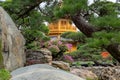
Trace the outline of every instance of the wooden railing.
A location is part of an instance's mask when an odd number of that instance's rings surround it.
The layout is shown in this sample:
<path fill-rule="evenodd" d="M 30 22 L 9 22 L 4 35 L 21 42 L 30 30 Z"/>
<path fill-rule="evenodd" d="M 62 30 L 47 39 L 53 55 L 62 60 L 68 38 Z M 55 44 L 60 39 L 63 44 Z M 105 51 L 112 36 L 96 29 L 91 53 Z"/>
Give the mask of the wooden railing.
<path fill-rule="evenodd" d="M 68 31 L 76 32 L 77 31 L 75 27 L 73 26 L 68 27 L 64 26 L 59 27 L 61 28 L 55 26 L 51 26 L 50 28 L 49 26 L 50 32 L 50 33 L 59 32 L 57 33 L 62 32 L 60 33 Z"/>
<path fill-rule="evenodd" d="M 49 35 L 53 35 L 51 34 L 56 35 L 54 34 L 58 35 L 64 32 L 71 31 L 72 32 L 76 32 L 77 30 L 78 29 L 74 26 L 71 26 L 73 25 L 69 23 L 69 20 L 61 19 L 57 22 L 54 22 L 50 24 L 49 23 L 49 28 L 50 32 Z"/>

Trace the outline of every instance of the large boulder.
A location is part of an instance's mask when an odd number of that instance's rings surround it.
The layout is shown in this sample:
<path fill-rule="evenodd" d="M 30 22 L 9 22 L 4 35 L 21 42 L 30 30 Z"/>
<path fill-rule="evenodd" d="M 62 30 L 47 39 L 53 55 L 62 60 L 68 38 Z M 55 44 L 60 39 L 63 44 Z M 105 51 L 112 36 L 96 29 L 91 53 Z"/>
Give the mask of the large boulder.
<path fill-rule="evenodd" d="M 1 6 L 0 9 L 0 24 L 2 43 L 2 54 L 5 68 L 11 71 L 12 70 L 17 69 L 15 68 L 21 67 L 23 66 L 26 60 L 25 59 L 24 48 L 25 40 L 20 32 L 17 28 L 15 24 L 12 20 L 11 18 Z"/>
<path fill-rule="evenodd" d="M 45 64 L 37 64 L 35 65 L 28 66 L 26 67 L 20 68 L 12 72 L 11 71 L 12 78 L 9 80 L 86 80 L 84 79 L 83 79 L 77 76 L 64 71 L 59 69 L 57 69 L 49 65 Z"/>

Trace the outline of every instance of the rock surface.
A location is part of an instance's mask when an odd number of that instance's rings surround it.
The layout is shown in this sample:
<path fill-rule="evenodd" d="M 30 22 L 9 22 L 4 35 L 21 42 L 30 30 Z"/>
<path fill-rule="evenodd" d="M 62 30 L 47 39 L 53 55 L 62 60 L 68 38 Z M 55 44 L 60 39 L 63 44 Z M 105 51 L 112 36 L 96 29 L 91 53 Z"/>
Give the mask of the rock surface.
<path fill-rule="evenodd" d="M 115 66 L 117 67 L 95 67 L 87 68 L 97 75 L 100 80 L 120 80 L 120 66 Z"/>
<path fill-rule="evenodd" d="M 14 23 L 10 17 L 2 7 L 0 7 L 0 26 L 2 37 L 2 52 L 4 63 L 5 68 L 11 71 L 19 67 L 22 67 L 23 66 L 25 62 L 25 58 L 24 49 L 25 40 L 20 32 L 17 28 Z"/>
<path fill-rule="evenodd" d="M 81 69 L 85 71 L 85 70 L 92 71 L 95 75 L 96 73 L 96 75 L 98 78 L 98 80 L 120 80 L 120 66 L 110 67 L 109 67 L 96 66 L 92 67 L 75 67 L 76 69 L 80 69 L 81 71 Z"/>
<path fill-rule="evenodd" d="M 94 80 L 98 80 L 98 78 L 95 73 L 92 72 L 92 71 L 84 69 L 79 69 L 71 68 L 70 73 L 71 71 L 71 73 L 86 79 Z"/>
<path fill-rule="evenodd" d="M 69 63 L 68 63 L 61 61 L 52 61 L 52 66 L 56 67 L 57 68 L 64 69 L 62 70 L 70 71 L 70 67 Z"/>
<path fill-rule="evenodd" d="M 43 48 L 38 51 L 27 50 L 26 53 L 26 65 L 39 64 L 47 63 L 50 64 L 52 63 L 52 56 L 51 52 L 47 49 L 45 48 Z"/>
<path fill-rule="evenodd" d="M 86 80 L 77 76 L 61 70 L 57 69 L 46 64 L 37 64 L 35 65 L 28 66 L 26 67 L 20 68 L 12 72 L 11 71 L 12 78 L 9 80 Z"/>

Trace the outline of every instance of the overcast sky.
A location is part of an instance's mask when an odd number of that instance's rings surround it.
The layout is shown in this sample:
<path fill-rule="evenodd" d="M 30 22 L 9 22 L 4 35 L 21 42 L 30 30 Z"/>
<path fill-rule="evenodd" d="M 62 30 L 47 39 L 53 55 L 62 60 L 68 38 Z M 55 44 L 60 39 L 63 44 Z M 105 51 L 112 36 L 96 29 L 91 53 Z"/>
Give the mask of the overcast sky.
<path fill-rule="evenodd" d="M 93 3 L 94 0 L 88 0 L 90 5 L 92 3 Z M 107 0 L 109 1 L 116 2 L 116 0 Z M 103 0 L 103 1 L 104 1 L 105 0 Z"/>

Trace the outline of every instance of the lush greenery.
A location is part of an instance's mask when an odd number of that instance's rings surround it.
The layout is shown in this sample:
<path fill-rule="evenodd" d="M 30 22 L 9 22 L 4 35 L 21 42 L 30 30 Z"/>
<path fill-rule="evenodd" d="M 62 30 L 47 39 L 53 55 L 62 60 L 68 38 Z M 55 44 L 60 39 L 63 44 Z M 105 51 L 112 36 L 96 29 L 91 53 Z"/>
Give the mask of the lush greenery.
<path fill-rule="evenodd" d="M 111 43 L 119 43 L 120 41 L 120 39 L 118 35 L 120 34 L 119 29 L 120 31 L 119 24 L 120 26 L 119 20 L 120 22 L 120 18 L 118 16 L 119 12 L 118 7 L 119 9 L 119 4 L 106 1 L 104 1 L 96 0 L 95 3 L 89 6 L 87 6 L 87 0 L 83 0 L 77 1 L 79 0 L 74 1 L 70 0 L 68 1 L 63 1 L 63 7 L 58 10 L 57 11 L 56 15 L 59 16 L 59 15 L 62 16 L 70 14 L 68 15 L 73 16 L 76 12 L 81 11 L 81 15 L 82 13 L 88 21 L 93 24 L 96 29 L 97 27 L 98 32 L 94 33 L 92 38 L 88 38 L 86 39 L 87 43 L 89 43 L 93 45 L 94 47 L 98 47 L 100 46 L 105 47 Z M 99 17 L 95 17 L 94 14 L 95 12 L 98 16 Z M 71 5 L 75 3 L 79 3 L 80 4 L 73 5 Z M 71 2 L 71 4 L 67 4 L 69 3 Z M 89 13 L 86 12 L 89 11 Z M 85 13 L 87 15 L 84 15 Z M 84 10 L 82 11 L 80 10 Z"/>
<path fill-rule="evenodd" d="M 86 36 L 84 35 L 80 32 L 65 32 L 61 34 L 61 37 L 66 39 L 70 39 L 74 41 L 75 42 L 77 42 L 84 43 Z"/>
<path fill-rule="evenodd" d="M 73 18 L 72 17 L 77 14 L 79 16 L 81 16 L 85 18 L 88 22 L 92 24 L 92 27 L 93 25 L 95 30 L 96 28 L 96 30 L 93 34 L 92 32 L 92 37 L 88 38 L 85 38 L 84 43 L 80 45 L 79 46 L 78 51 L 79 49 L 79 53 L 83 54 L 89 57 L 96 58 L 100 55 L 100 53 L 106 49 L 107 49 L 110 44 L 119 44 L 120 42 L 120 37 L 118 36 L 120 33 L 120 27 L 119 29 L 120 23 L 119 24 L 120 18 L 118 17 L 119 13 L 119 4 L 117 3 L 112 3 L 112 2 L 96 0 L 93 4 L 88 6 L 87 4 L 86 6 L 87 0 L 81 0 L 77 2 L 77 0 L 75 1 L 70 0 L 68 1 L 63 1 L 63 4 L 61 8 L 56 12 L 56 16 L 63 17 L 63 16 L 68 15 L 67 17 Z M 77 3 L 75 2 L 79 3 L 83 3 L 82 4 L 70 5 L 73 4 Z M 79 28 L 82 32 L 82 30 L 84 31 L 83 29 Z M 64 35 L 68 38 L 70 37 L 68 36 Z M 80 6 L 79 10 L 78 7 L 78 6 Z M 70 4 L 68 4 L 70 2 L 72 3 Z M 77 26 L 79 27 L 83 26 L 81 25 L 82 26 Z M 85 24 L 84 28 L 86 26 Z M 98 57 L 100 59 L 102 58 Z M 97 16 L 94 15 L 96 14 Z M 115 54 L 117 53 L 112 53 Z M 94 55 L 89 55 L 92 54 Z M 76 19 L 77 21 L 77 18 Z M 82 23 L 83 25 L 83 22 Z M 86 31 L 87 33 L 87 30 Z"/>
<path fill-rule="evenodd" d="M 98 55 L 100 55 L 100 52 L 105 51 L 109 51 L 112 56 L 118 60 L 120 60 L 116 55 L 119 55 L 119 50 L 118 50 L 111 51 L 111 46 L 109 45 L 118 45 L 120 42 L 120 27 L 119 29 L 120 22 L 119 24 L 120 18 L 118 17 L 119 15 L 119 7 L 120 7 L 119 3 L 113 3 L 108 1 L 94 0 L 94 3 L 90 5 L 88 5 L 88 0 L 63 0 L 63 2 L 60 2 L 56 0 L 43 0 L 45 1 L 39 0 L 23 0 L 25 1 L 17 0 L 10 0 L 12 1 L 1 2 L 0 5 L 3 6 L 6 10 L 11 16 L 15 22 L 18 27 L 26 38 L 26 44 L 27 48 L 37 49 L 41 48 L 38 46 L 42 43 L 41 42 L 49 40 L 49 38 L 45 35 L 47 35 L 49 31 L 48 29 L 49 28 L 42 24 L 46 21 L 50 22 L 53 20 L 59 19 L 60 18 L 64 18 L 71 19 L 82 33 L 77 33 L 77 35 L 74 35 L 74 33 L 67 34 L 70 32 L 64 34 L 63 36 L 67 38 L 83 42 L 84 43 L 80 44 L 78 50 L 82 52 L 79 52 L 85 54 L 83 55 L 94 54 L 91 57 Z M 45 2 L 44 7 L 39 6 L 39 4 L 43 4 Z M 52 49 L 52 51 L 55 51 L 53 48 Z M 87 23 L 91 23 L 91 25 L 89 24 Z M 36 46 L 38 47 L 33 47 Z M 119 48 L 114 48 L 117 49 Z M 92 25 L 92 29 L 91 27 Z"/>
<path fill-rule="evenodd" d="M 34 50 L 42 48 L 40 46 L 41 42 L 45 42 L 51 39 L 47 36 L 49 31 L 48 27 L 43 24 L 39 27 L 34 29 L 30 28 L 32 29 L 28 29 L 28 28 L 23 30 L 23 34 L 26 40 L 26 45 L 27 49 L 33 49 Z"/>
<path fill-rule="evenodd" d="M 39 49 L 40 47 L 38 46 L 38 42 L 39 43 L 44 40 L 45 41 L 46 41 L 50 40 L 51 39 L 47 36 L 49 32 L 49 28 L 44 24 L 44 20 L 42 14 L 36 9 L 31 10 L 27 15 L 27 13 L 23 16 L 22 15 L 26 10 L 28 6 L 29 8 L 29 5 L 33 5 L 32 6 L 34 5 L 34 1 L 30 0 L 23 0 L 25 1 L 17 0 L 13 0 L 9 1 L 1 2 L 0 6 L 1 4 L 11 16 L 16 24 L 18 28 L 19 29 L 20 29 L 24 36 L 26 40 L 26 45 L 27 49 Z M 21 16 L 23 17 L 19 17 Z"/>
<path fill-rule="evenodd" d="M 9 72 L 8 71 L 4 69 L 0 69 L 0 80 L 9 80 L 11 76 Z"/>

